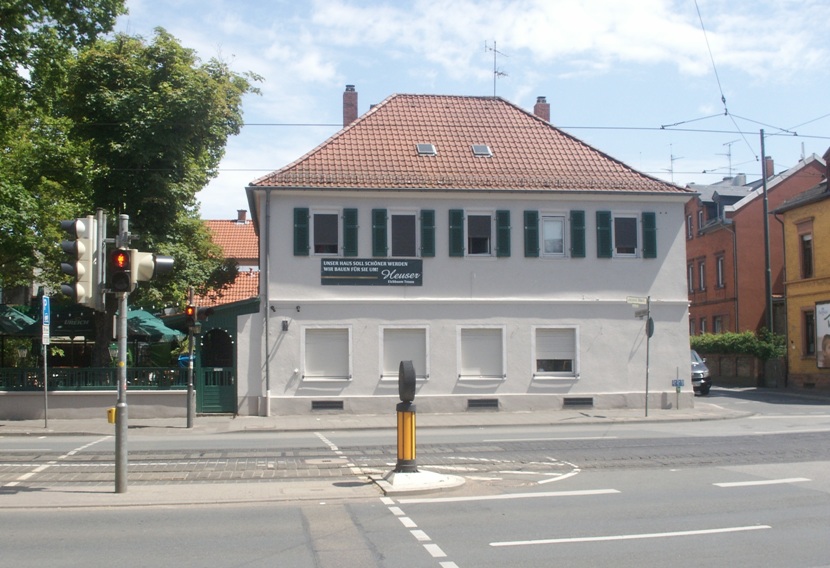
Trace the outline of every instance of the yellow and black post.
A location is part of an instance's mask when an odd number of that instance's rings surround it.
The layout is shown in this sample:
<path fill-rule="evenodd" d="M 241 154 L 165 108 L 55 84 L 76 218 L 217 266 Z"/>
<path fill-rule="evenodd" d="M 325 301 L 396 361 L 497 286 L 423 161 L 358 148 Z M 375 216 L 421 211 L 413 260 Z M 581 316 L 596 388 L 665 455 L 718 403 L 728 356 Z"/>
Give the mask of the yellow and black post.
<path fill-rule="evenodd" d="M 396 407 L 397 413 L 397 433 L 398 439 L 396 473 L 417 473 L 416 450 L 416 407 L 413 403 L 415 392 L 415 373 L 412 361 L 401 361 L 399 368 L 399 394 L 401 401 Z"/>

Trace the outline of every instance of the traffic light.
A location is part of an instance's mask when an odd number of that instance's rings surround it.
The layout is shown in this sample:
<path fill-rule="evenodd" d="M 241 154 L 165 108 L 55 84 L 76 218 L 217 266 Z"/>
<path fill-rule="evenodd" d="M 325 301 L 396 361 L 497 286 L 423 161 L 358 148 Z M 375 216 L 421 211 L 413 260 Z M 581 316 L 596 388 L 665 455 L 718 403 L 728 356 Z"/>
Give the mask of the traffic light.
<path fill-rule="evenodd" d="M 112 250 L 109 259 L 109 286 L 113 292 L 131 292 L 131 251 L 127 249 L 119 249 Z"/>
<path fill-rule="evenodd" d="M 139 281 L 149 281 L 161 274 L 167 273 L 171 271 L 175 262 L 172 257 L 148 252 L 142 252 L 135 249 L 130 249 L 131 257 L 131 268 L 130 273 L 131 291 L 135 289 Z"/>
<path fill-rule="evenodd" d="M 186 324 L 188 327 L 192 327 L 196 325 L 197 313 L 197 308 L 193 305 L 187 305 L 185 309 L 185 314 Z"/>
<path fill-rule="evenodd" d="M 61 284 L 61 292 L 69 297 L 76 303 L 95 308 L 98 291 L 96 271 L 98 242 L 97 235 L 97 222 L 95 216 L 88 216 L 84 218 L 60 221 L 60 228 L 75 240 L 65 240 L 61 242 L 61 248 L 70 257 L 71 261 L 61 263 L 62 272 L 73 277 L 74 282 Z"/>

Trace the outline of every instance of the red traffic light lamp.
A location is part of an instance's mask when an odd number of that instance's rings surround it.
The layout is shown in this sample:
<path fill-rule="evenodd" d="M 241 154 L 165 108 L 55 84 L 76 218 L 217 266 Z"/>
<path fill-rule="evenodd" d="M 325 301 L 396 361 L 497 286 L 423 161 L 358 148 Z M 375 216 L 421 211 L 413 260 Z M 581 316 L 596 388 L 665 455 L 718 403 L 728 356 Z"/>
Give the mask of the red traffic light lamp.
<path fill-rule="evenodd" d="M 193 305 L 187 305 L 185 309 L 185 313 L 186 325 L 189 327 L 195 326 L 197 317 L 197 308 Z"/>
<path fill-rule="evenodd" d="M 130 274 L 131 266 L 131 257 L 130 250 L 126 249 L 117 249 L 111 252 L 109 265 L 110 267 L 110 287 L 115 292 L 130 292 L 132 287 Z"/>

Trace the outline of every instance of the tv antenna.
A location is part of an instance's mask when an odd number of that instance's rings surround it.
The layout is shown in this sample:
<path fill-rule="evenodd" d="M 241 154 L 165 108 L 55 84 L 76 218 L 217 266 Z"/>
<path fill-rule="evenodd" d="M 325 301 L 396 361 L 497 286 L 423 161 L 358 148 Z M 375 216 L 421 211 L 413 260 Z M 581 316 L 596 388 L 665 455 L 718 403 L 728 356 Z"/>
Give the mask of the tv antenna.
<path fill-rule="evenodd" d="M 673 146 L 674 145 L 670 144 L 670 168 L 669 170 L 671 178 L 671 182 L 674 183 L 674 162 L 683 159 L 683 156 L 678 157 L 673 154 Z"/>
<path fill-rule="evenodd" d="M 502 71 L 498 69 L 497 64 L 497 56 L 501 55 L 505 57 L 509 57 L 507 55 L 497 50 L 495 39 L 491 48 L 486 40 L 485 43 L 485 52 L 491 51 L 493 54 L 493 97 L 496 98 L 496 87 L 497 79 L 501 77 L 506 77 L 507 73 Z"/>
<path fill-rule="evenodd" d="M 728 176 L 731 177 L 732 175 L 732 155 L 731 148 L 732 144 L 741 141 L 738 139 L 722 144 L 727 147 L 727 151 L 725 154 L 721 153 L 717 155 L 723 155 L 727 156 L 728 160 Z"/>

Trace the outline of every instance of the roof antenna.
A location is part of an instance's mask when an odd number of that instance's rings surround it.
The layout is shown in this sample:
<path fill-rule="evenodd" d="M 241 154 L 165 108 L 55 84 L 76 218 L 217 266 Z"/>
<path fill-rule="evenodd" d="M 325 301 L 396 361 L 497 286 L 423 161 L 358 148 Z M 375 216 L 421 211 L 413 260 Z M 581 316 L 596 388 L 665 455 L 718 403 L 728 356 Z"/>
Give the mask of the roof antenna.
<path fill-rule="evenodd" d="M 497 55 L 501 55 L 505 57 L 509 57 L 503 53 L 498 51 L 496 47 L 496 42 L 494 39 L 492 47 L 489 46 L 487 41 L 485 41 L 485 52 L 489 51 L 493 51 L 493 97 L 496 98 L 496 82 L 499 77 L 506 77 L 508 73 L 500 71 L 497 67 Z"/>

